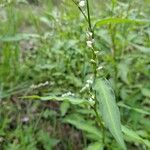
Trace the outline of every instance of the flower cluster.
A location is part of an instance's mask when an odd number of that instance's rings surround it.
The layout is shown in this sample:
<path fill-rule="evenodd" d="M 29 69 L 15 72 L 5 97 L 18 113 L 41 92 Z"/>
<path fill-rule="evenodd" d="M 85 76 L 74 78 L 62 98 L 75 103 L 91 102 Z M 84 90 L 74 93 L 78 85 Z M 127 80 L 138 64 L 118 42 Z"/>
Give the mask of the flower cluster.
<path fill-rule="evenodd" d="M 81 92 L 85 91 L 85 90 L 90 88 L 90 87 L 93 83 L 93 76 L 91 76 L 90 79 L 87 80 L 85 86 L 79 91 Z"/>
<path fill-rule="evenodd" d="M 44 83 L 40 83 L 37 85 L 33 85 L 35 84 L 31 85 L 31 87 L 29 88 L 34 89 L 35 89 L 47 86 L 49 85 L 49 82 L 47 81 Z"/>
<path fill-rule="evenodd" d="M 70 92 L 70 91 L 61 95 L 63 96 L 61 97 L 73 96 L 76 94 Z"/>
<path fill-rule="evenodd" d="M 89 98 L 89 100 L 88 100 L 92 107 L 93 106 L 95 105 L 95 102 L 93 98 Z"/>
<path fill-rule="evenodd" d="M 86 35 L 87 35 L 87 42 L 86 40 L 87 45 L 89 48 L 93 48 L 94 41 L 93 37 L 93 33 L 88 31 Z"/>

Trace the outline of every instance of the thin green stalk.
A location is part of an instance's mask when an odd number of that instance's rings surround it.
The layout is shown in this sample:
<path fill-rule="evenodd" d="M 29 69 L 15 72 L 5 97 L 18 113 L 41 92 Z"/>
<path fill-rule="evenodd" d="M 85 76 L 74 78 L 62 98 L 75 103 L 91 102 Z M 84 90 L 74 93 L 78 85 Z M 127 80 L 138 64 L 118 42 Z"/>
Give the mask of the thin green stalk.
<path fill-rule="evenodd" d="M 94 106 L 95 107 L 92 107 L 96 115 L 97 120 L 100 124 L 101 128 L 102 126 L 102 130 L 103 136 L 102 134 L 103 141 L 102 139 L 104 146 L 105 144 L 105 130 L 104 126 L 102 122 L 102 120 L 98 113 L 97 109 L 97 105 L 96 94 L 95 92 L 95 102 L 96 102 Z M 95 52 L 95 48 L 93 44 L 93 47 L 91 48 L 92 50 L 93 59 L 92 57 L 93 61 L 94 60 L 93 64 L 94 76 L 94 84 L 97 76 L 97 56 Z M 94 32 L 92 28 L 91 21 L 90 13 L 89 2 L 90 1 L 86 0 L 87 4 L 87 9 L 88 19 L 89 31 L 92 32 L 92 37 L 94 40 Z"/>
<path fill-rule="evenodd" d="M 72 0 L 74 4 L 78 7 L 79 10 L 82 14 L 87 22 L 88 22 L 88 19 L 86 15 L 82 9 L 81 8 L 76 1 Z"/>
<path fill-rule="evenodd" d="M 92 36 L 88 39 L 92 42 L 94 41 L 91 40 L 94 40 L 94 31 L 92 27 L 91 20 L 90 11 L 89 2 L 90 1 L 86 0 L 87 13 L 87 17 L 86 15 L 76 1 L 72 0 L 79 9 L 84 16 L 86 21 L 87 21 L 88 25 L 88 29 L 90 33 L 91 31 L 92 35 Z M 97 121 L 100 125 L 102 128 L 103 137 L 102 135 L 103 141 L 102 139 L 104 146 L 105 144 L 105 130 L 104 126 L 102 122 L 102 120 L 98 113 L 97 108 L 97 104 L 98 102 L 96 98 L 96 94 L 94 91 L 95 103 L 94 107 L 91 108 L 94 110 L 97 120 Z M 97 61 L 97 57 L 95 48 L 93 44 L 93 43 L 92 44 L 90 47 L 90 48 L 92 51 L 92 58 L 93 62 L 92 63 L 94 75 L 94 79 L 92 80 L 94 80 L 93 84 L 94 84 L 97 76 L 97 67 L 98 69 Z M 93 90 L 91 86 L 89 93 L 91 92 L 92 94 L 94 90 Z"/>
<path fill-rule="evenodd" d="M 97 109 L 96 106 L 97 108 L 96 103 L 93 108 L 94 112 L 95 112 L 97 121 L 99 122 L 102 129 L 102 141 L 105 146 L 105 128 L 102 122 L 102 120 L 98 113 Z"/>
<path fill-rule="evenodd" d="M 86 0 L 87 4 L 87 9 L 88 19 L 89 29 L 93 34 L 92 29 L 91 22 L 90 13 L 89 2 L 90 1 Z"/>

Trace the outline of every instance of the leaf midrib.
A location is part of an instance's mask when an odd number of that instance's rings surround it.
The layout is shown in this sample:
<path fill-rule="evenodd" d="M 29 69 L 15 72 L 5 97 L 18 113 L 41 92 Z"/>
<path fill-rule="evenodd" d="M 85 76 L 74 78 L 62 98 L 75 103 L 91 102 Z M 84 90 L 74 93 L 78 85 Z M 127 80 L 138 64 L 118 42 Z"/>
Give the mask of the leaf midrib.
<path fill-rule="evenodd" d="M 111 119 L 113 118 L 110 110 L 109 104 L 107 100 L 107 94 L 106 96 L 105 92 L 101 86 L 100 87 L 102 91 L 106 102 L 106 106 L 110 115 L 110 117 L 113 127 L 115 131 L 116 132 L 117 130 L 115 126 L 114 121 Z M 120 144 L 123 142 L 119 140 L 121 139 L 117 139 L 120 141 Z M 116 133 L 115 134 L 116 135 L 118 136 Z M 106 85 L 105 84 L 105 86 L 106 86 Z"/>

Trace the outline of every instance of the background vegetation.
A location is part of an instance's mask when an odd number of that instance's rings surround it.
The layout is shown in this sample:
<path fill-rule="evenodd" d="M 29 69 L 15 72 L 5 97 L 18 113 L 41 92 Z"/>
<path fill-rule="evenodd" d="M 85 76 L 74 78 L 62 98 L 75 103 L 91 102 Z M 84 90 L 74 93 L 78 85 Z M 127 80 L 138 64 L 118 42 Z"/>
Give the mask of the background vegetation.
<path fill-rule="evenodd" d="M 102 131 L 97 122 L 94 111 L 88 106 L 84 104 L 84 100 L 89 100 L 89 95 L 87 91 L 86 86 L 93 72 L 90 60 L 92 56 L 91 52 L 86 44 L 86 35 L 88 26 L 83 16 L 74 3 L 70 0 L 42 0 L 36 1 L 14 0 L 10 1 L 0 0 L 0 150 L 48 150 L 52 149 L 59 150 L 100 150 L 104 149 L 111 150 L 120 150 L 120 147 L 110 133 L 106 131 L 105 146 L 102 140 Z M 95 28 L 95 46 L 98 51 L 98 58 L 100 67 L 99 74 L 109 80 L 115 92 L 117 104 L 120 110 L 123 134 L 128 150 L 148 150 L 150 147 L 149 137 L 150 133 L 149 111 L 150 101 L 150 22 L 150 0 L 121 0 L 117 1 L 105 0 L 95 0 L 90 2 L 90 8 L 92 25 L 105 18 L 123 18 L 130 19 L 130 21 L 125 21 L 107 20 Z M 140 23 L 132 20 L 145 20 Z"/>

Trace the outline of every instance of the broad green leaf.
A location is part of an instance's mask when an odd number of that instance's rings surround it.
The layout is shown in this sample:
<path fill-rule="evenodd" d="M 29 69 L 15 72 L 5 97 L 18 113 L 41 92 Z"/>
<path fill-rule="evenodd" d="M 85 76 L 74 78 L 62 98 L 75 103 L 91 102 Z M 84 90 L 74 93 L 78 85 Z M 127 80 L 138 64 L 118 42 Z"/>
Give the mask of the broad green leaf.
<path fill-rule="evenodd" d="M 134 23 L 135 24 L 140 23 L 138 24 L 150 23 L 150 21 L 146 20 L 131 19 L 123 18 L 107 18 L 103 19 L 99 21 L 98 20 L 95 24 L 95 27 L 100 27 L 100 26 L 112 23 L 116 24 L 127 23 Z"/>
<path fill-rule="evenodd" d="M 63 119 L 63 122 L 68 123 L 76 127 L 76 128 L 91 134 L 94 134 L 97 138 L 98 140 L 102 138 L 101 132 L 95 127 L 87 121 L 82 118 L 80 117 L 82 116 L 74 115 L 70 115 L 66 117 Z"/>
<path fill-rule="evenodd" d="M 120 103 L 119 101 L 118 106 L 126 108 L 130 110 L 133 110 L 139 113 L 147 115 L 150 115 L 150 112 L 137 108 L 129 106 L 121 102 Z"/>
<path fill-rule="evenodd" d="M 50 101 L 48 100 L 55 101 L 61 101 L 59 102 L 64 101 L 69 102 L 74 105 L 87 104 L 91 105 L 90 104 L 90 101 L 83 99 L 73 97 L 69 96 L 63 96 L 65 97 L 57 96 L 59 97 L 55 96 L 43 96 L 33 95 L 31 96 L 26 96 L 22 98 L 27 99 L 33 99 L 45 101 Z"/>
<path fill-rule="evenodd" d="M 103 150 L 104 147 L 102 143 L 98 142 L 94 142 L 96 143 L 93 143 L 87 146 L 89 147 L 85 148 L 83 149 L 85 150 Z"/>
<path fill-rule="evenodd" d="M 123 149 L 127 149 L 126 148 L 123 138 L 121 130 L 120 113 L 117 105 L 115 100 L 115 96 L 113 91 L 108 82 L 106 79 L 97 79 L 94 88 L 96 92 L 96 97 L 99 103 L 100 108 L 100 112 L 105 123 L 106 127 L 108 127 L 108 128 L 116 140 L 120 145 Z"/>
<path fill-rule="evenodd" d="M 121 129 L 122 127 L 122 132 L 126 135 L 128 140 L 130 141 L 128 142 L 132 141 L 144 144 L 149 148 L 150 148 L 150 142 L 149 141 L 144 139 L 141 137 L 134 131 L 122 125 Z"/>

